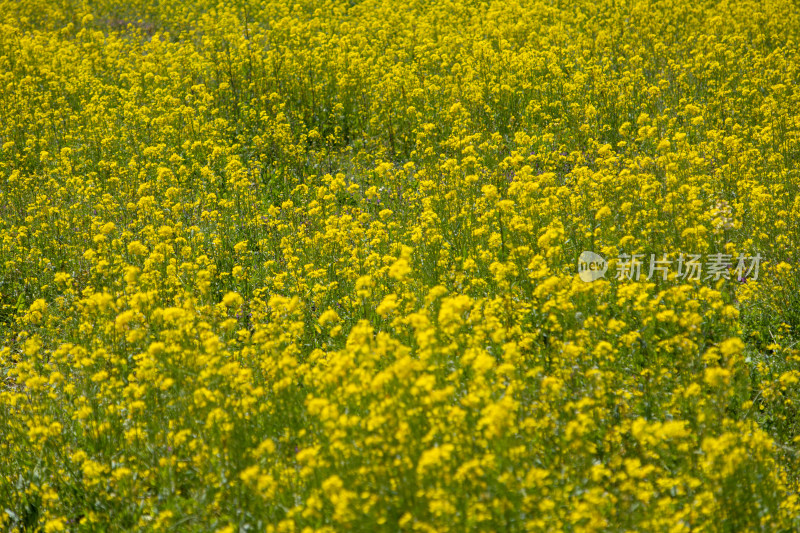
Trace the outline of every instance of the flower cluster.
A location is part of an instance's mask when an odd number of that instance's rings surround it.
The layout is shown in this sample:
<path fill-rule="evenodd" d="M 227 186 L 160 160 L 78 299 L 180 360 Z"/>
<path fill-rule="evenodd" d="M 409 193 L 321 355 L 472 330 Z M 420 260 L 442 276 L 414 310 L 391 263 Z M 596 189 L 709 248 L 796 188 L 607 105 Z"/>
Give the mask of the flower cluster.
<path fill-rule="evenodd" d="M 800 11 L 784 0 L 620 2 L 303 0 L 19 2 L 0 2 L 0 529 L 14 531 L 472 531 L 787 531 L 800 529 L 800 349 L 800 194 Z M 580 279 L 574 260 L 586 249 L 606 258 L 673 250 L 676 263 L 683 252 L 735 259 L 712 279 Z M 736 279 L 736 257 L 763 257 L 758 278 Z"/>

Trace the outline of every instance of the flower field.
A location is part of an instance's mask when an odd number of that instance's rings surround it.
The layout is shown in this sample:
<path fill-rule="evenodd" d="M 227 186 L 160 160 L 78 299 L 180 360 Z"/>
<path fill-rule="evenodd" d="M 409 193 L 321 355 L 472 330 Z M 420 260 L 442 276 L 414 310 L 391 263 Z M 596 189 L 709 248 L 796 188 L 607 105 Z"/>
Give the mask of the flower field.
<path fill-rule="evenodd" d="M 0 531 L 328 532 L 551 531 L 799 531 L 800 523 L 800 6 L 789 0 L 442 0 L 255 0 L 154 2 L 149 0 L 0 0 Z"/>

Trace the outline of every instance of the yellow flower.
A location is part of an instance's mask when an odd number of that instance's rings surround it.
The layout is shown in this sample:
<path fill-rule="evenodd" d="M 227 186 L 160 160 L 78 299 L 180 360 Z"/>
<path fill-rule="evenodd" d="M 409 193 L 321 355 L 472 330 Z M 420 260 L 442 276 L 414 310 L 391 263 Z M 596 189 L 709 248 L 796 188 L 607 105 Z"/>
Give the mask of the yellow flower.
<path fill-rule="evenodd" d="M 65 530 L 65 522 L 64 518 L 59 517 L 48 520 L 45 524 L 44 529 L 45 533 L 53 533 Z"/>
<path fill-rule="evenodd" d="M 738 338 L 734 337 L 726 340 L 721 343 L 719 347 L 720 353 L 727 358 L 733 357 L 742 353 L 745 347 L 743 342 Z"/>
<path fill-rule="evenodd" d="M 321 314 L 318 320 L 319 324 L 323 326 L 330 324 L 335 324 L 341 320 L 337 312 L 331 309 L 328 309 Z"/>
<path fill-rule="evenodd" d="M 408 275 L 412 271 L 406 259 L 402 258 L 393 263 L 389 270 L 389 276 L 397 280 L 404 280 Z"/>
<path fill-rule="evenodd" d="M 376 311 L 381 317 L 386 318 L 390 314 L 396 309 L 398 305 L 397 300 L 397 295 L 393 294 L 389 294 L 383 299 L 376 309 Z"/>
<path fill-rule="evenodd" d="M 238 308 L 242 305 L 243 301 L 242 297 L 236 292 L 229 292 L 224 295 L 222 302 L 225 306 Z"/>
<path fill-rule="evenodd" d="M 713 387 L 721 387 L 727 385 L 731 376 L 731 372 L 725 368 L 717 367 L 706 368 L 704 375 L 704 382 Z"/>

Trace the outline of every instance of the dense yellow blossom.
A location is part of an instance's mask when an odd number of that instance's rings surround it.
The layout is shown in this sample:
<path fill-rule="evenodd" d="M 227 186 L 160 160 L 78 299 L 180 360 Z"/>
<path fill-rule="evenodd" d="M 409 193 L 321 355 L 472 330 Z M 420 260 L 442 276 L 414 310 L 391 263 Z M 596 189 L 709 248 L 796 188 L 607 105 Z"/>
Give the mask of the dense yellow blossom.
<path fill-rule="evenodd" d="M 291 1 L 0 0 L 0 531 L 66 531 L 791 531 L 800 530 L 800 255 L 800 10 L 789 0 L 597 0 Z M 583 251 L 594 257 L 588 283 L 576 264 Z M 697 261 L 716 256 L 720 269 Z"/>

